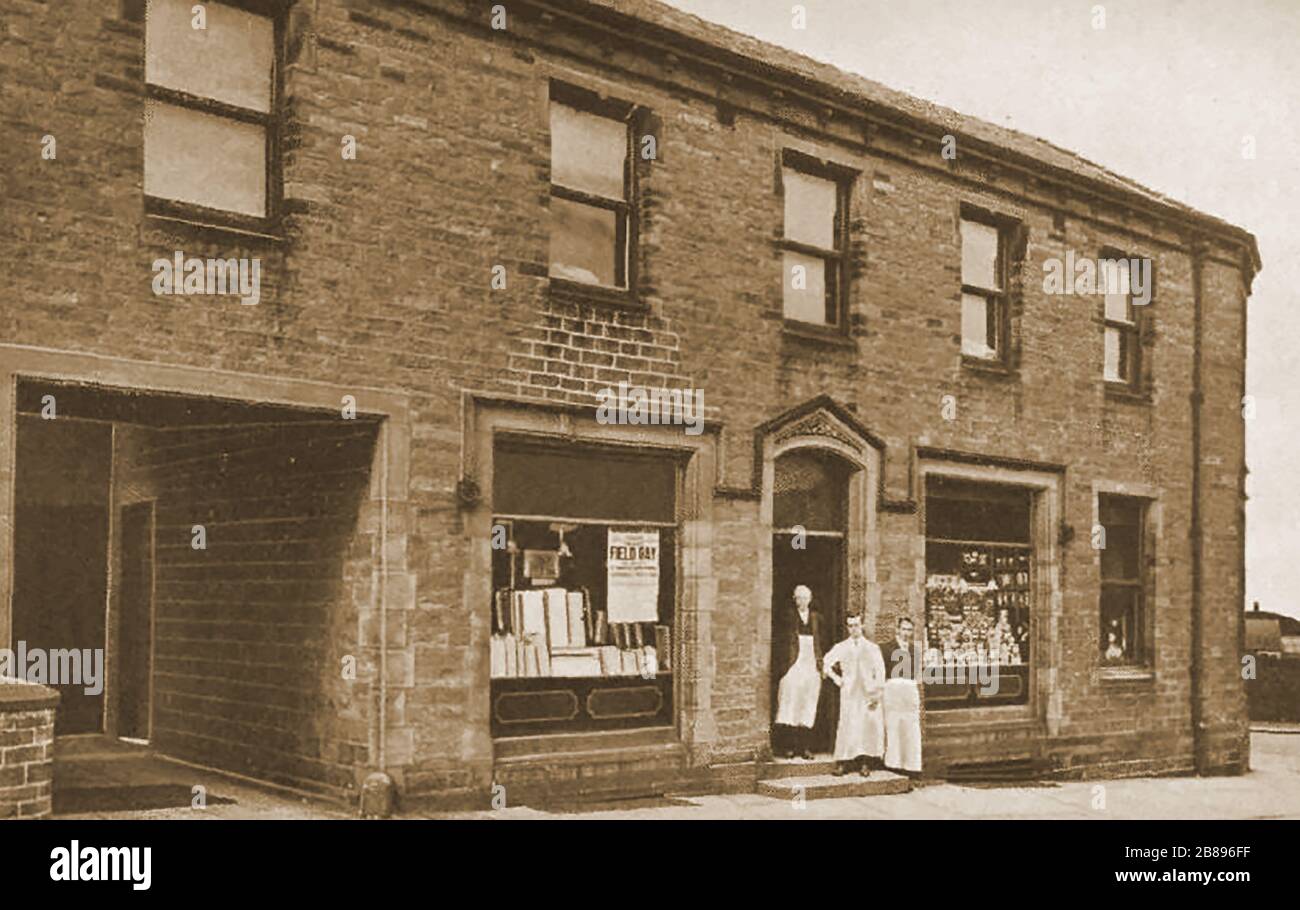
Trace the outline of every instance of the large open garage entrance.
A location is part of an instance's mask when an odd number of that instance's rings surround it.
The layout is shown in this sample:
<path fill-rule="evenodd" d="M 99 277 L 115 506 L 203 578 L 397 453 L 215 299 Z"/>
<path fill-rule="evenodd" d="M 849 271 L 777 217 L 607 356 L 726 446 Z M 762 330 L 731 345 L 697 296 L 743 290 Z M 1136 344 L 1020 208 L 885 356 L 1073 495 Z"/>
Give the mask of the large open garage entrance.
<path fill-rule="evenodd" d="M 102 652 L 102 676 L 97 685 L 58 685 L 63 698 L 55 731 L 61 737 L 84 734 L 148 745 L 151 750 L 204 765 L 290 785 L 333 789 L 351 786 L 356 764 L 366 762 L 366 692 L 346 677 L 346 659 L 358 652 L 360 600 L 368 597 L 377 556 L 373 527 L 362 528 L 360 516 L 369 497 L 382 420 L 362 414 L 19 377 L 15 397 L 10 637 L 14 648 Z"/>

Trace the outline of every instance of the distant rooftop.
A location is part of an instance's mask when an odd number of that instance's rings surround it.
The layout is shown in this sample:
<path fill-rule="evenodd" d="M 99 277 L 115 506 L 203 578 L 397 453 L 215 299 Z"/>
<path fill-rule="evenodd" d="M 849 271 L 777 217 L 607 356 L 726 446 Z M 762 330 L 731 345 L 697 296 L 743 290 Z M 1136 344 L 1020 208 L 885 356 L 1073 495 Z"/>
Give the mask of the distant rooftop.
<path fill-rule="evenodd" d="M 1247 620 L 1274 620 L 1278 622 L 1281 635 L 1286 636 L 1300 636 L 1300 620 L 1287 615 L 1268 611 L 1259 611 L 1251 609 L 1246 611 Z"/>

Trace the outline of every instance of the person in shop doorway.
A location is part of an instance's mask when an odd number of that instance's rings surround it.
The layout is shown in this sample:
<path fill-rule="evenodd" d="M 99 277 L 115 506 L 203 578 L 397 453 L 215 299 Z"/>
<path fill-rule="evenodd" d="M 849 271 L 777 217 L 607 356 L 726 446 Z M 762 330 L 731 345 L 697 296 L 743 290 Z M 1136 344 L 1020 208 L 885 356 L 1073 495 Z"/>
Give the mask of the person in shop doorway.
<path fill-rule="evenodd" d="M 873 768 L 881 766 L 884 747 L 884 731 L 881 704 L 884 684 L 886 680 L 884 663 L 879 646 L 864 637 L 861 617 L 852 613 L 847 620 L 848 638 L 834 646 L 823 658 L 824 673 L 840 688 L 840 709 L 833 757 L 837 763 L 834 774 L 842 776 L 853 769 L 868 777 Z"/>
<path fill-rule="evenodd" d="M 806 585 L 798 585 L 793 592 L 794 622 L 785 642 L 786 670 L 779 683 L 776 722 L 778 733 L 777 743 L 786 743 L 779 753 L 785 756 L 812 759 L 811 742 L 822 681 L 818 668 L 822 655 L 821 617 L 811 608 L 812 592 Z"/>
<path fill-rule="evenodd" d="M 886 671 L 882 700 L 885 731 L 884 767 L 913 777 L 921 771 L 920 691 L 916 681 L 920 673 L 920 656 L 914 637 L 914 624 L 910 618 L 903 616 L 896 621 L 894 640 L 886 643 L 882 648 Z"/>

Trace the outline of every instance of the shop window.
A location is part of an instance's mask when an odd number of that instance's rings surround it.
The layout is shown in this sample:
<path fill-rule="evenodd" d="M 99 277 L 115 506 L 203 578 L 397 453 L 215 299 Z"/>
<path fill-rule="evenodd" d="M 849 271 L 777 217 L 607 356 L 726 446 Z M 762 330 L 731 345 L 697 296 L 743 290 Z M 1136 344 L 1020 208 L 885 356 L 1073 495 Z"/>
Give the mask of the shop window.
<path fill-rule="evenodd" d="M 1130 261 L 1125 258 L 1102 258 L 1100 262 L 1100 279 L 1104 292 L 1104 377 L 1107 382 L 1133 387 L 1137 386 L 1140 373 L 1141 340 L 1140 333 L 1140 307 L 1134 305 L 1130 280 Z"/>
<path fill-rule="evenodd" d="M 632 147 L 631 122 L 633 106 L 612 102 L 575 88 L 552 83 L 550 107 L 551 175 L 549 273 L 552 278 L 607 288 L 627 289 L 631 252 L 633 171 L 630 154 Z"/>
<path fill-rule="evenodd" d="M 933 709 L 1027 703 L 1028 694 L 1035 559 L 1031 533 L 1031 492 L 1024 488 L 931 476 L 927 478 L 925 507 L 926 601 L 925 654 L 927 707 Z"/>
<path fill-rule="evenodd" d="M 972 210 L 963 210 L 960 226 L 961 242 L 961 278 L 962 282 L 961 341 L 963 356 L 986 360 L 1003 361 L 1006 356 L 1008 329 L 1007 257 L 1008 230 L 992 217 Z"/>
<path fill-rule="evenodd" d="M 843 324 L 848 245 L 847 219 L 851 180 L 848 175 L 787 150 L 784 155 L 781 176 L 784 207 L 783 250 L 783 306 L 785 318 L 796 322 L 835 326 Z"/>
<path fill-rule="evenodd" d="M 275 141 L 273 123 L 276 79 L 276 24 L 273 18 L 253 11 L 259 4 L 205 3 L 200 14 L 189 0 L 149 0 L 146 19 L 144 131 L 144 190 L 149 211 L 167 213 L 182 210 L 217 213 L 221 220 L 259 224 L 269 216 Z"/>
<path fill-rule="evenodd" d="M 1101 494 L 1098 503 L 1099 522 L 1103 531 L 1101 555 L 1100 649 L 1102 665 L 1141 665 L 1146 662 L 1144 625 L 1147 578 L 1144 548 L 1145 522 L 1145 501 L 1138 498 Z"/>
<path fill-rule="evenodd" d="M 612 449 L 556 448 L 506 440 L 495 447 L 494 460 L 491 634 L 492 733 L 496 737 L 671 725 L 678 531 L 675 520 L 678 461 Z"/>

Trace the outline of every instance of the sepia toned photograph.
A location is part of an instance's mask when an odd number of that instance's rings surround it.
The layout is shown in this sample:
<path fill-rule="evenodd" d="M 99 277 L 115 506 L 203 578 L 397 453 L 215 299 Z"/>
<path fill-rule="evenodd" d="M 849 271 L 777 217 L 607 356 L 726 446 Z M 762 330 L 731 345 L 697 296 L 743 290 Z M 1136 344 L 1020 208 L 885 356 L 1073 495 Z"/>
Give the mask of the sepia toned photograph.
<path fill-rule="evenodd" d="M 254 822 L 248 837 L 276 838 L 276 821 L 328 842 L 345 820 L 453 837 L 491 822 L 1018 822 L 1000 836 L 1035 840 L 1027 822 L 1088 822 L 1118 846 L 1087 868 L 1098 881 L 1250 882 L 1254 827 L 1173 844 L 1119 824 L 1300 819 L 1300 598 L 1291 583 L 1300 542 L 1294 463 L 1300 439 L 1297 189 L 1289 156 L 1300 144 L 1300 4 L 1289 0 L 906 0 L 0 0 L 0 821 L 0 834 L 58 842 L 24 877 L 149 890 L 161 856 L 142 844 L 192 836 L 183 820 Z"/>

